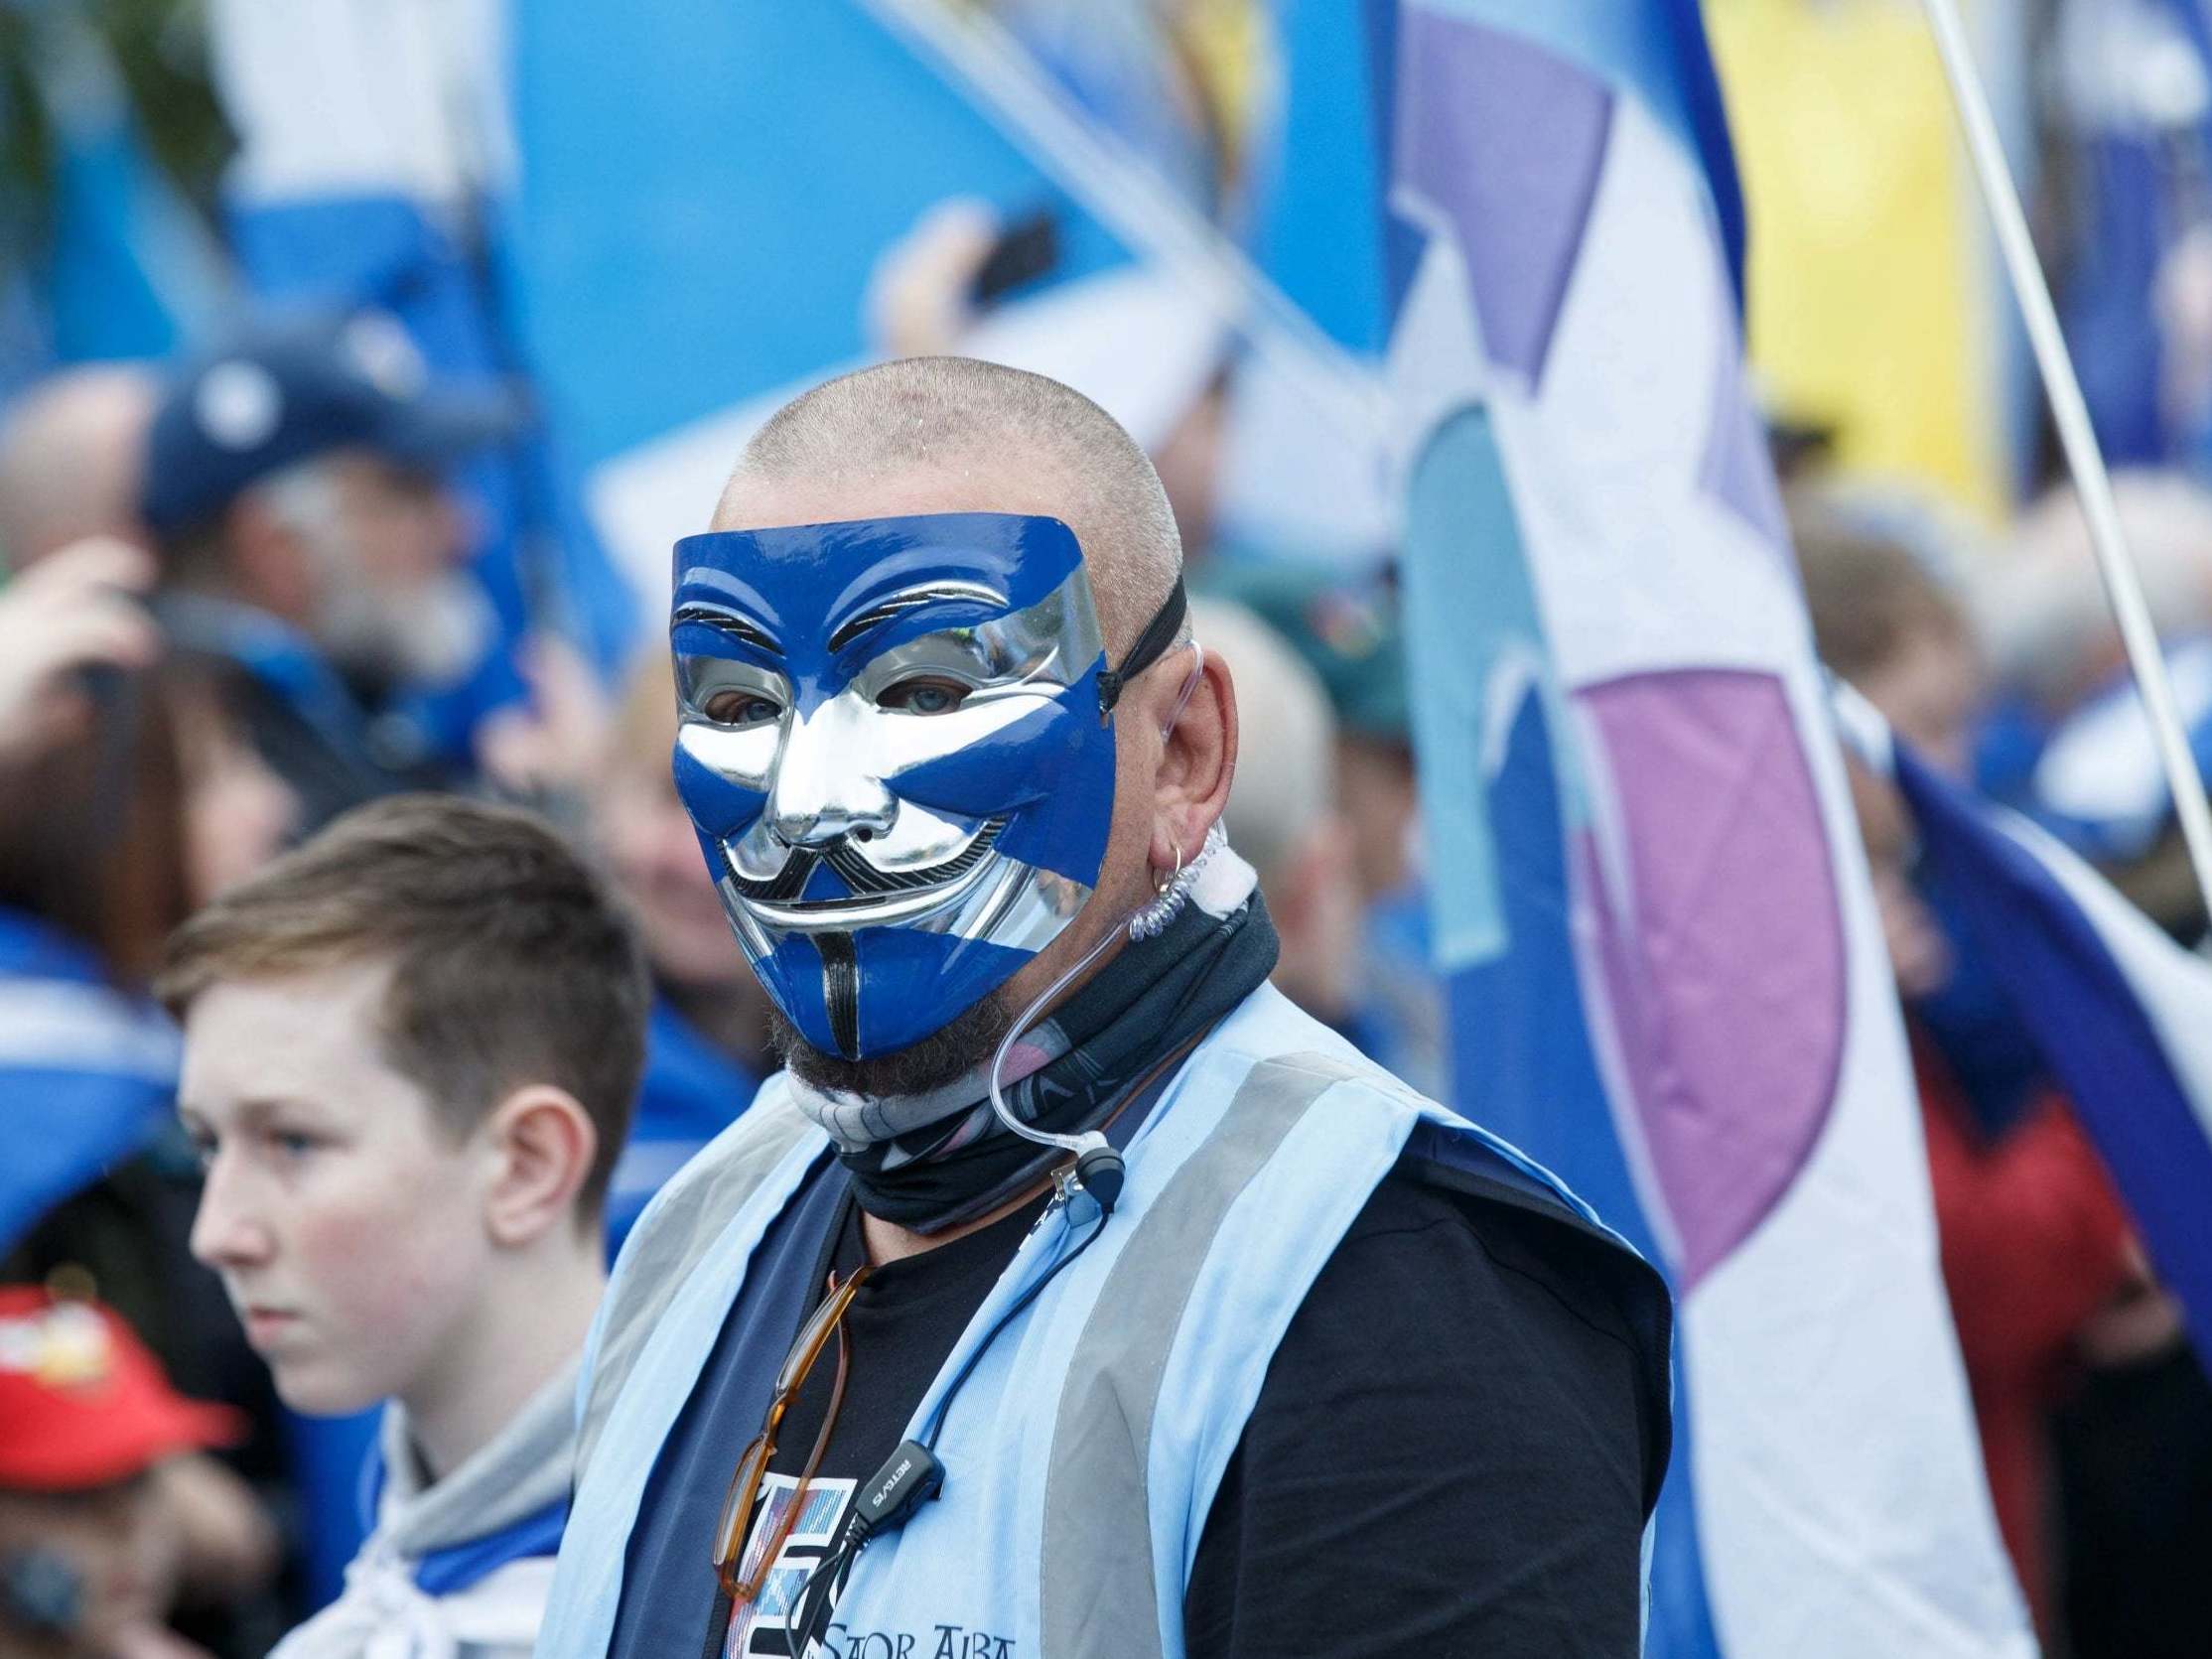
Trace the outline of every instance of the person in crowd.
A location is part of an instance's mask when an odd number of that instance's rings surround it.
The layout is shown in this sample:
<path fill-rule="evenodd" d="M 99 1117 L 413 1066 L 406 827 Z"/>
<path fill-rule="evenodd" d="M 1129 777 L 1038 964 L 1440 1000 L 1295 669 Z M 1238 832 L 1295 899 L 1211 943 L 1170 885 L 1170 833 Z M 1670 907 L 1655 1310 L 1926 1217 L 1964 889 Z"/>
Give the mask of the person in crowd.
<path fill-rule="evenodd" d="M 1297 1005 L 1373 1053 L 1376 1039 L 1363 1029 L 1363 898 L 1353 866 L 1350 834 L 1337 807 L 1333 773 L 1335 731 L 1330 704 L 1318 675 L 1280 634 L 1244 606 L 1200 594 L 1189 602 L 1193 635 L 1208 653 L 1221 656 L 1238 684 L 1241 740 L 1262 761 L 1239 770 L 1221 820 L 1231 843 L 1252 864 L 1280 940 L 1280 957 L 1271 981 Z"/>
<path fill-rule="evenodd" d="M 37 1226 L 52 1228 L 57 1206 L 145 1144 L 166 1116 L 177 1063 L 174 1032 L 144 992 L 165 935 L 199 903 L 274 852 L 292 817 L 291 797 L 246 748 L 225 704 L 221 667 L 184 654 L 154 662 L 160 643 L 149 616 L 127 596 L 151 574 L 143 553 L 116 542 L 87 542 L 55 554 L 0 595 L 0 1089 L 22 1151 L 0 1190 L 0 1251 L 16 1250 Z M 166 1328 L 171 1293 L 150 1290 L 142 1302 L 126 1297 L 123 1310 L 142 1330 Z M 125 1252 L 146 1259 L 129 1277 L 168 1282 L 157 1243 Z M 156 1342 L 175 1365 L 178 1350 Z"/>
<path fill-rule="evenodd" d="M 1977 592 L 1977 615 L 1991 642 L 2001 700 L 1978 749 L 1978 771 L 1991 792 L 2032 814 L 2092 860 L 2130 899 L 2178 939 L 2194 944 L 2206 931 L 2204 902 L 2178 825 L 2151 728 L 2135 686 L 2077 500 L 2069 487 L 2053 490 L 2024 514 L 2004 560 L 1994 562 Z M 2212 492 L 2179 474 L 2134 471 L 2115 478 L 2115 498 L 2122 528 L 2166 655 L 2175 701 L 2201 767 L 2212 769 Z"/>
<path fill-rule="evenodd" d="M 184 656 L 153 661 L 160 644 L 151 619 L 134 598 L 153 576 L 145 553 L 122 543 L 97 539 L 53 552 L 0 593 L 0 1105 L 13 1151 L 0 1186 L 0 1277 L 81 1284 L 117 1306 L 187 1387 L 254 1409 L 258 1432 L 231 1468 L 202 1455 L 166 1461 L 152 1481 L 186 1548 L 184 1585 L 196 1634 L 221 1652 L 255 1652 L 257 1630 L 279 1620 L 270 1584 L 281 1558 L 277 1533 L 245 1476 L 272 1483 L 279 1467 L 265 1387 L 226 1328 L 218 1290 L 183 1251 L 196 1175 L 167 1134 L 177 1058 L 175 1033 L 144 993 L 163 934 L 241 864 L 271 853 L 290 816 L 290 799 L 243 746 L 222 703 L 217 670 Z"/>
<path fill-rule="evenodd" d="M 2007 554 L 1978 593 L 2002 698 L 1976 755 L 1983 781 L 2075 844 L 2122 892 L 2178 940 L 2201 941 L 2206 931 L 2204 904 L 2073 491 L 2056 489 L 2022 516 Z M 2212 1585 L 2196 1567 L 2212 1549 L 2212 1387 L 2189 1348 L 2171 1299 L 2143 1292 L 2102 1313 L 2081 1332 L 2082 1373 L 2054 1417 L 2067 1648 L 2078 1659 L 2154 1659 L 2212 1651 Z M 2212 493 L 2179 474 L 2136 470 L 2114 479 L 2119 518 L 2166 655 L 2179 711 L 2201 764 L 2212 760 Z"/>
<path fill-rule="evenodd" d="M 785 406 L 749 442 L 707 533 L 678 544 L 672 641 L 683 704 L 675 775 L 730 915 L 774 1006 L 784 1071 L 646 1212 L 618 1265 L 583 1386 L 577 1490 L 540 1647 L 547 1654 L 892 1652 L 1252 1655 L 1295 1651 L 1632 1655 L 1641 1639 L 1640 1544 L 1668 1455 L 1667 1302 L 1659 1277 L 1524 1159 L 1392 1079 L 1267 985 L 1278 943 L 1252 871 L 1217 831 L 1239 753 L 1231 671 L 1189 642 L 1175 521 L 1143 451 L 1099 408 L 1055 381 L 962 358 L 898 361 L 833 380 Z"/>
<path fill-rule="evenodd" d="M 346 1413 L 388 1399 L 372 1485 L 375 1527 L 347 1574 L 345 1593 L 281 1644 L 286 1659 L 366 1654 L 520 1656 L 530 1651 L 567 1503 L 578 1353 L 605 1284 L 600 1217 L 641 1068 L 646 990 L 640 950 L 612 893 L 552 829 L 527 813 L 451 796 L 401 795 L 359 807 L 201 911 L 171 938 L 156 987 L 185 1033 L 179 1112 L 207 1168 L 191 1248 L 215 1271 L 285 1403 L 304 1413 Z"/>
<path fill-rule="evenodd" d="M 423 390 L 403 342 L 365 327 L 268 326 L 196 358 L 167 385 L 149 430 L 140 511 L 162 561 L 162 621 L 178 643 L 235 661 L 250 692 L 249 722 L 257 749 L 301 798 L 303 834 L 349 806 L 387 792 L 449 780 L 399 704 L 402 692 L 455 680 L 474 665 L 491 636 L 488 603 L 464 568 L 467 520 L 442 479 L 450 465 L 508 431 L 512 412 L 496 400 Z"/>
<path fill-rule="evenodd" d="M 159 1472 L 175 1459 L 230 1444 L 242 1434 L 242 1421 L 229 1408 L 187 1400 L 174 1390 L 158 1362 L 113 1311 L 91 1302 L 59 1300 L 38 1286 L 0 1286 L 0 1659 L 207 1659 L 204 1651 L 170 1633 L 163 1622 L 182 1574 L 180 1551 L 158 1483 Z"/>
<path fill-rule="evenodd" d="M 2007 544 L 1967 596 L 1980 636 L 1986 640 L 1996 682 L 2003 691 L 2023 698 L 2022 717 L 2046 729 L 2127 669 L 2126 651 L 2107 599 L 2079 500 L 2069 485 L 2056 486 L 2020 515 Z M 2115 503 L 2156 626 L 2163 638 L 2185 639 L 2212 629 L 2212 573 L 2204 556 L 2212 543 L 2212 494 L 2182 475 L 2138 469 L 2120 472 L 2113 480 Z"/>
<path fill-rule="evenodd" d="M 92 690 L 106 672 L 147 666 L 160 652 L 160 633 L 141 602 L 155 578 L 153 564 L 139 548 L 101 537 L 77 544 L 0 589 L 0 766 L 34 760 L 67 742 L 91 735 Z"/>
<path fill-rule="evenodd" d="M 2002 994 L 1958 941 L 1962 935 L 1913 869 L 1910 827 L 1895 787 L 1854 762 L 1852 782 L 1879 913 L 1903 1005 L 1923 1120 L 1943 1263 L 2001 1531 L 2041 1628 L 2055 1629 L 2056 1573 L 2047 1556 L 2051 1486 L 2050 1415 L 2076 1362 L 2083 1337 L 2129 1296 L 2152 1297 L 2116 1191 L 2087 1138 L 2001 1011 Z M 1971 724 L 1984 696 L 1984 668 L 1964 611 L 1908 546 L 1857 526 L 1847 514 L 1805 499 L 1792 526 L 1820 657 L 1881 712 L 1895 734 L 1937 767 L 1960 776 L 1969 764 Z"/>
<path fill-rule="evenodd" d="M 1419 802 L 1403 640 L 1394 586 L 1387 578 L 1348 579 L 1331 571 L 1280 564 L 1217 561 L 1200 578 L 1201 589 L 1245 605 L 1290 643 L 1320 678 L 1334 715 L 1334 802 L 1347 836 L 1347 869 L 1356 884 L 1361 922 L 1357 951 L 1360 1004 L 1347 1027 L 1370 1055 L 1417 1086 L 1434 1093 L 1444 1079 L 1443 1002 L 1429 952 L 1426 887 L 1418 872 Z"/>
<path fill-rule="evenodd" d="M 146 535 L 138 517 L 145 441 L 158 393 L 158 378 L 148 366 L 128 363 L 94 363 L 63 369 L 30 386 L 13 400 L 0 424 L 0 570 L 20 571 L 72 542 L 97 537 L 142 544 Z"/>
<path fill-rule="evenodd" d="M 589 791 L 591 834 L 640 930 L 655 992 L 647 1030 L 645 1067 L 628 1142 L 614 1174 L 608 1201 L 609 1251 L 617 1250 L 652 1192 L 750 1104 L 769 1066 L 767 1005 L 725 916 L 667 762 L 677 736 L 676 691 L 666 651 L 656 646 L 643 654 L 630 675 Z"/>

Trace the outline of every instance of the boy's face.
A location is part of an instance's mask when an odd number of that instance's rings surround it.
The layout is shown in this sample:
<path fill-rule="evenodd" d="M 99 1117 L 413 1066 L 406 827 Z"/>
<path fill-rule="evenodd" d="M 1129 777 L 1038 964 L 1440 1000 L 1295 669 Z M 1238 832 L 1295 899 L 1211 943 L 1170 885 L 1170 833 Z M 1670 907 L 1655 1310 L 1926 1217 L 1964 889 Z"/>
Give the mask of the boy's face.
<path fill-rule="evenodd" d="M 219 1272 L 252 1346 L 268 1360 L 285 1403 L 311 1414 L 346 1414 L 392 1395 L 418 1402 L 436 1392 L 485 1281 L 491 1247 L 483 1216 L 488 1161 L 478 1137 L 458 1142 L 433 1115 L 421 1088 L 386 1062 L 377 1034 L 389 969 L 383 962 L 364 962 L 277 979 L 216 983 L 195 1000 L 187 1019 L 179 1110 L 207 1160 L 207 1179 L 191 1241 L 195 1256 Z"/>

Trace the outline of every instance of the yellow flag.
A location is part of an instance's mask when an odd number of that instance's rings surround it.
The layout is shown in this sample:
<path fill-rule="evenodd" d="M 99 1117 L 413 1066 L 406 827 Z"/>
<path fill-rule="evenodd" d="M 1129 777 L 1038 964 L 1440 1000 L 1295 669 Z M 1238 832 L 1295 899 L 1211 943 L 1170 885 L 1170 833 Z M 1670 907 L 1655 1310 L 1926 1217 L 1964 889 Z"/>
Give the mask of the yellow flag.
<path fill-rule="evenodd" d="M 1748 217 L 1749 351 L 1775 415 L 1834 429 L 1843 468 L 1928 484 L 1988 521 L 2006 511 L 2000 424 L 1998 295 L 1987 280 L 1979 210 L 1939 62 L 1920 8 L 1909 0 L 1706 0 L 1707 21 L 1729 114 Z"/>

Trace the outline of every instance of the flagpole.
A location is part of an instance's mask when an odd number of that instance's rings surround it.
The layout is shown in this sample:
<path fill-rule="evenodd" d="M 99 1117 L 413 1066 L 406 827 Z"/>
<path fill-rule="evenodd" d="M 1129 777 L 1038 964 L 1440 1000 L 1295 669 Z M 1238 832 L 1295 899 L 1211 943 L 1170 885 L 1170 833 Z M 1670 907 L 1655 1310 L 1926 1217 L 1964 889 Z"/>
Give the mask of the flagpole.
<path fill-rule="evenodd" d="M 1970 152 L 2082 507 L 2111 606 L 2150 722 L 2200 891 L 2212 910 L 2212 807 L 2181 722 L 2155 628 L 2122 531 L 2110 480 L 1978 70 L 1973 60 L 1955 0 L 1923 0 Z"/>

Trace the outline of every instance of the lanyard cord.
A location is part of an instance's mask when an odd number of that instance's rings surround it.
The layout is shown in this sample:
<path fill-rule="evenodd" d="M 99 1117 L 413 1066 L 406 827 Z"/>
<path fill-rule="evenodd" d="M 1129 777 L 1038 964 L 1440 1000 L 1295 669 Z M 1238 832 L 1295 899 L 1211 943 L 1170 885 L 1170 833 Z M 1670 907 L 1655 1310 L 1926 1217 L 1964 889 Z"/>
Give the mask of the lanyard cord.
<path fill-rule="evenodd" d="M 829 1598 L 816 1592 L 836 1584 L 872 1537 L 900 1528 L 922 1502 L 937 1495 L 944 1473 L 933 1452 L 955 1399 L 976 1367 L 1004 1330 L 1096 1242 L 1113 1214 L 1111 1208 L 1101 1204 L 1096 1221 L 1080 1242 L 1029 1287 L 1003 1313 L 969 1354 L 938 1401 L 921 1441 L 903 1441 L 860 1495 L 900 1490 L 902 1495 L 872 1517 L 865 1504 L 856 1507 L 836 1545 L 816 1563 L 793 1599 L 786 1626 L 793 1656 L 803 1659 L 808 1643 L 816 1639 L 816 1625 L 832 1610 Z M 1180 1063 L 1208 1033 L 1201 1030 L 1159 1060 L 1127 1092 L 1114 1117 L 1140 1098 L 1167 1072 Z"/>
<path fill-rule="evenodd" d="M 881 1489 L 903 1481 L 902 1463 L 910 1465 L 918 1459 L 928 1472 L 911 1483 L 909 1497 L 875 1523 L 856 1508 L 836 1546 L 819 1559 L 800 1588 L 786 1621 L 792 1654 L 802 1656 L 817 1636 L 816 1625 L 831 1609 L 831 1601 L 816 1590 L 836 1585 L 868 1542 L 880 1532 L 898 1530 L 921 1502 L 935 1495 L 943 1476 L 933 1452 L 952 1402 L 976 1366 L 1002 1333 L 1061 1272 L 1074 1264 L 1102 1234 L 1110 1213 L 1102 1209 L 1094 1225 L 1081 1241 L 1029 1288 L 1003 1313 L 969 1355 L 940 1400 L 921 1442 L 903 1442 L 865 1489 Z"/>

